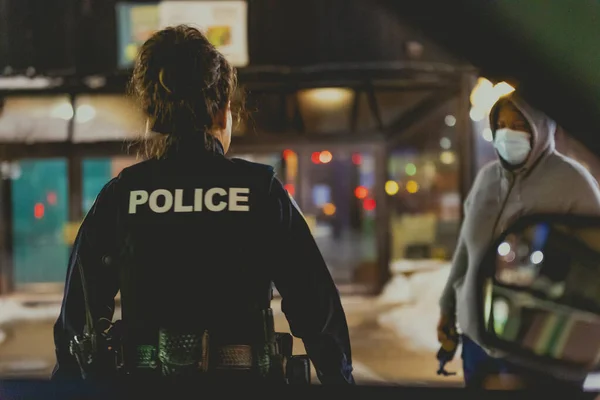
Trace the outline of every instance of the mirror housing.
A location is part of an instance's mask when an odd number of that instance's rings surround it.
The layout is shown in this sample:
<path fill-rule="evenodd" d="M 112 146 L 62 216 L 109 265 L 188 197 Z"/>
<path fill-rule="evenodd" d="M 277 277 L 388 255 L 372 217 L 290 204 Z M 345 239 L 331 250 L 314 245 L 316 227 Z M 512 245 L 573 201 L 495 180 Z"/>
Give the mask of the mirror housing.
<path fill-rule="evenodd" d="M 564 379 L 581 379 L 600 366 L 600 217 L 559 214 L 537 214 L 520 218 L 496 239 L 486 253 L 478 271 L 477 282 L 478 332 L 485 348 L 516 364 Z"/>

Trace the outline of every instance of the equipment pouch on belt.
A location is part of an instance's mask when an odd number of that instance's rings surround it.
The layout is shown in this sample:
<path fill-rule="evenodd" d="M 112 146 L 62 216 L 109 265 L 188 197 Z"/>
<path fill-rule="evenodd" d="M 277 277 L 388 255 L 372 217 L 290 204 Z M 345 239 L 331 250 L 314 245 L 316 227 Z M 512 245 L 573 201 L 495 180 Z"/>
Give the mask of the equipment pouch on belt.
<path fill-rule="evenodd" d="M 123 366 L 123 361 L 121 321 L 117 321 L 114 323 L 108 323 L 108 328 L 98 332 L 90 332 L 86 331 L 83 335 L 75 336 L 70 343 L 69 351 L 76 359 L 81 371 L 82 378 L 86 379 L 96 377 L 105 377 L 117 374 Z"/>
<path fill-rule="evenodd" d="M 104 318 L 94 321 L 91 311 L 88 297 L 87 286 L 83 269 L 80 260 L 76 259 L 77 266 L 79 270 L 81 277 L 85 311 L 85 323 L 83 333 L 72 338 L 69 344 L 69 351 L 75 358 L 80 368 L 82 378 L 87 379 L 97 377 L 104 378 L 115 375 L 123 368 L 122 335 L 122 321 L 113 322 Z"/>
<path fill-rule="evenodd" d="M 199 371 L 204 372 L 208 371 L 209 337 L 207 330 L 202 333 L 176 332 L 162 328 L 159 330 L 158 353 L 158 358 L 160 361 L 163 376 L 168 376 L 191 375 Z"/>
<path fill-rule="evenodd" d="M 287 384 L 311 384 L 311 376 L 310 361 L 307 355 L 293 355 L 293 338 L 291 334 L 278 332 L 275 333 L 276 345 L 276 353 L 281 356 L 282 360 L 283 373 Z"/>

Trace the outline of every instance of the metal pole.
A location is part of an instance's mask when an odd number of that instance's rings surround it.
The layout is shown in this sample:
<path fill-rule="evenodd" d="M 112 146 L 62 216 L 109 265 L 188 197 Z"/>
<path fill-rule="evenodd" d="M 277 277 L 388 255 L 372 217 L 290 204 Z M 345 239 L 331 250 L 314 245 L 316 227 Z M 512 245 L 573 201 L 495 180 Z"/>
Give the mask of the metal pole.
<path fill-rule="evenodd" d="M 69 222 L 80 222 L 83 218 L 82 189 L 82 159 L 80 155 L 76 153 L 73 141 L 74 136 L 76 113 L 76 96 L 71 95 L 71 105 L 73 108 L 73 116 L 69 122 L 68 127 L 68 133 L 69 151 L 67 155 L 68 181 L 69 215 Z"/>
<path fill-rule="evenodd" d="M 388 175 L 388 164 L 389 152 L 385 144 L 381 144 L 374 150 L 375 162 L 375 187 L 376 215 L 375 213 L 376 229 L 377 263 L 378 273 L 377 292 L 380 292 L 391 276 L 390 271 L 391 240 L 390 233 L 390 213 L 389 200 L 385 191 L 385 185 Z"/>
<path fill-rule="evenodd" d="M 12 180 L 10 176 L 0 176 L 0 211 L 1 209 L 0 220 L 0 294 L 8 294 L 14 290 L 14 269 L 13 246 L 14 242 L 13 231 L 13 218 L 12 195 Z"/>
<path fill-rule="evenodd" d="M 296 194 L 294 197 L 302 211 L 308 208 L 311 201 L 311 190 L 310 173 L 308 172 L 311 167 L 310 163 L 311 151 L 305 148 L 297 149 L 298 164 Z"/>

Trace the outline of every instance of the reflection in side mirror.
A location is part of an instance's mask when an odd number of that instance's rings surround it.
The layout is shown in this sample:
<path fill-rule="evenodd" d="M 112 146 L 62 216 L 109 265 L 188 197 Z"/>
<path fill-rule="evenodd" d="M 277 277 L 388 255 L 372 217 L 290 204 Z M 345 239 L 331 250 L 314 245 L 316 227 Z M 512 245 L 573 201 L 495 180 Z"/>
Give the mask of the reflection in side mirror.
<path fill-rule="evenodd" d="M 540 216 L 524 217 L 505 232 L 489 250 L 481 269 L 480 286 L 482 339 L 486 346 L 504 353 L 512 360 L 546 372 L 566 376 L 582 375 L 597 368 L 600 362 L 600 217 L 554 216 Z"/>

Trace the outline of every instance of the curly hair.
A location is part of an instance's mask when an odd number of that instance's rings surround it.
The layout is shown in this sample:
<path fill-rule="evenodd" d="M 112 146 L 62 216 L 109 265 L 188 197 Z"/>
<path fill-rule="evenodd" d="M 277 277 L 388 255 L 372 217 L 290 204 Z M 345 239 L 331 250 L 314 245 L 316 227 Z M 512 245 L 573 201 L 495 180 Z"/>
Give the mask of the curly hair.
<path fill-rule="evenodd" d="M 237 87 L 237 72 L 219 51 L 208 40 L 204 34 L 197 29 L 186 25 L 181 25 L 161 30 L 152 35 L 141 47 L 135 65 L 129 88 L 151 123 L 151 131 L 161 134 L 154 138 L 145 140 L 142 147 L 142 156 L 149 158 L 163 156 L 168 148 L 187 138 L 199 139 L 204 145 L 204 149 L 210 151 L 215 149 L 215 140 L 210 133 L 215 116 L 229 104 Z"/>

